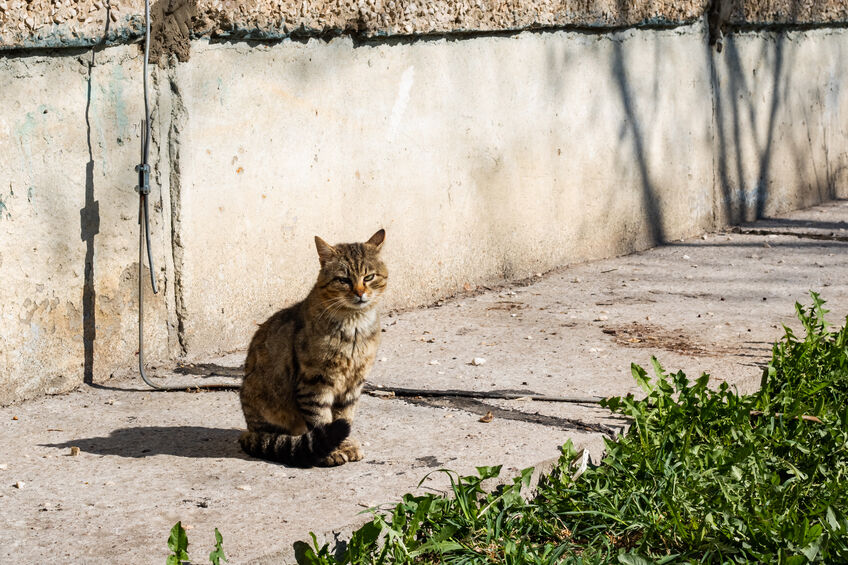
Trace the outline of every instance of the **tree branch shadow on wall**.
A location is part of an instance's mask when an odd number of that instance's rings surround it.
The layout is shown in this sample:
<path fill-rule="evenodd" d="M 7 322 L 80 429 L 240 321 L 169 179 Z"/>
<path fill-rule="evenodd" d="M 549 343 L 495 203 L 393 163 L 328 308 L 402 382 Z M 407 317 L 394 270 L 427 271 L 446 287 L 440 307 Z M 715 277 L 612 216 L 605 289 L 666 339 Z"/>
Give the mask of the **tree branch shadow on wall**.
<path fill-rule="evenodd" d="M 657 244 L 665 242 L 666 238 L 654 183 L 651 178 L 641 122 L 636 110 L 621 41 L 613 40 L 613 63 L 611 71 L 617 86 L 626 119 L 624 126 L 629 132 L 633 142 L 633 150 L 641 181 L 642 197 L 646 213 L 647 226 L 652 243 Z"/>
<path fill-rule="evenodd" d="M 111 4 L 107 0 L 106 7 L 105 27 L 100 41 L 91 49 L 91 59 L 88 65 L 86 106 L 85 110 L 86 138 L 89 159 L 85 169 L 85 205 L 80 211 L 80 238 L 86 245 L 82 304 L 83 310 L 83 333 L 84 363 L 83 382 L 89 385 L 93 384 L 94 362 L 94 344 L 96 337 L 96 292 L 94 280 L 95 274 L 94 252 L 95 248 L 95 237 L 99 232 L 100 224 L 99 201 L 95 200 L 94 175 L 94 164 L 90 116 L 92 93 L 93 72 L 96 54 L 104 49 L 109 30 L 111 18 Z"/>
<path fill-rule="evenodd" d="M 717 179 L 721 192 L 721 202 L 725 219 L 732 223 L 763 218 L 768 200 L 773 149 L 774 130 L 780 105 L 781 84 L 785 85 L 783 52 L 785 35 L 778 35 L 774 50 L 774 64 L 769 113 L 765 134 L 765 142 L 761 145 L 757 138 L 757 107 L 752 99 L 748 83 L 745 76 L 738 46 L 732 34 L 724 38 L 724 49 L 721 54 L 713 53 L 711 47 L 707 46 L 715 107 L 715 122 L 717 141 Z M 749 189 L 745 171 L 745 160 L 743 154 L 744 137 L 749 137 L 756 152 L 757 167 L 754 186 Z M 719 79 L 715 57 L 723 57 L 728 74 L 726 97 Z M 735 169 L 735 179 L 731 177 L 729 164 L 731 153 Z M 730 136 L 726 130 L 726 121 L 731 119 Z M 742 123 L 747 116 L 748 132 Z M 725 100 L 729 101 L 729 109 L 725 109 Z"/>
<path fill-rule="evenodd" d="M 764 69 L 753 66 L 746 68 L 741 55 L 739 42 L 732 31 L 723 37 L 724 50 L 717 52 L 706 43 L 705 50 L 711 76 L 714 104 L 716 185 L 720 208 L 724 221 L 731 224 L 763 219 L 771 197 L 775 151 L 775 136 L 785 98 L 789 95 L 792 63 L 786 59 L 787 32 L 779 29 L 775 34 L 773 45 L 766 38 L 763 49 L 771 51 L 771 80 L 767 104 L 756 104 L 756 78 L 747 79 L 746 71 L 755 75 Z M 819 200 L 834 198 L 836 193 L 832 175 L 828 174 L 824 180 L 824 188 L 817 182 Z M 745 147 L 753 147 L 755 167 L 751 174 L 746 173 Z M 794 22 L 800 10 L 800 0 L 792 0 L 787 21 Z M 796 163 L 815 167 L 808 157 L 799 153 L 795 159 Z M 786 182 L 802 182 L 805 175 L 800 166 L 796 167 L 797 177 Z M 765 127 L 759 129 L 758 115 L 767 112 Z M 797 128 L 802 124 L 792 124 Z"/>

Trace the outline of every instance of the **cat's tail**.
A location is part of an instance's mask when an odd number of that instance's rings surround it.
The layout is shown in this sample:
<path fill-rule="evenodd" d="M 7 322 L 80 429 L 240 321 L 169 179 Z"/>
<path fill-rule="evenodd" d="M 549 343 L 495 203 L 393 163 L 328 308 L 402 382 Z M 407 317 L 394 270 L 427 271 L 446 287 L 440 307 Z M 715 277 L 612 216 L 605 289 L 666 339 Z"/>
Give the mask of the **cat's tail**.
<path fill-rule="evenodd" d="M 348 436 L 351 430 L 350 422 L 345 419 L 338 419 L 328 424 L 323 424 L 313 428 L 305 434 L 294 436 L 280 433 L 247 431 L 242 434 L 239 441 L 243 450 L 251 456 L 294 466 L 307 467 L 313 465 L 336 449 Z"/>

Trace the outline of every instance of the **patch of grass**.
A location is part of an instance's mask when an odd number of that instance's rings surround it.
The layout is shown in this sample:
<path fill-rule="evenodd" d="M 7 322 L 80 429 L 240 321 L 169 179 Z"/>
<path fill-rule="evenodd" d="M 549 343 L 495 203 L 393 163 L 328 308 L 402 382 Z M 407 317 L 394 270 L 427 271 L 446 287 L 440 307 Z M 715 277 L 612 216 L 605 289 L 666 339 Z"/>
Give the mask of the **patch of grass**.
<path fill-rule="evenodd" d="M 805 335 L 798 338 L 789 327 L 774 349 L 757 394 L 741 395 L 723 383 L 716 389 L 709 388 L 708 374 L 691 381 L 681 371 L 670 375 L 653 359 L 653 378 L 642 368 L 633 364 L 632 374 L 647 396 L 637 400 L 632 396 L 608 398 L 603 405 L 633 421 L 627 433 L 606 444 L 606 456 L 600 465 L 591 465 L 576 478 L 572 463 L 577 455 L 570 441 L 563 446 L 558 466 L 540 483 L 537 495 L 528 502 L 521 497 L 521 487 L 529 482 L 532 469 L 526 469 L 510 483 L 487 493 L 480 483 L 499 474 L 501 467 L 479 467 L 475 476 L 459 476 L 449 471 L 453 495 L 405 495 L 400 503 L 387 511 L 374 511 L 374 518 L 352 535 L 344 552 L 335 556 L 327 545 L 297 543 L 297 559 L 300 564 L 333 565 L 352 563 L 619 563 L 630 564 L 675 562 L 732 563 L 760 562 L 791 565 L 811 562 L 848 563 L 848 326 L 833 332 L 825 320 L 824 301 L 813 292 L 810 308 L 795 304 Z"/>

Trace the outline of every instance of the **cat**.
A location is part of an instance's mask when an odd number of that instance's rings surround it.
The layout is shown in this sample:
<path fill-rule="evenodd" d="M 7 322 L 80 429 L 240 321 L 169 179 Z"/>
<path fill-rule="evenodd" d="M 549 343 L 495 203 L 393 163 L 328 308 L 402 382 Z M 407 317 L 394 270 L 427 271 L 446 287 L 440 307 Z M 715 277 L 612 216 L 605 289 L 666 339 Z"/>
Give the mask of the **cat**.
<path fill-rule="evenodd" d="M 240 436 L 240 446 L 251 456 L 299 467 L 339 465 L 364 458 L 359 442 L 349 436 L 356 406 L 366 377 L 374 362 L 381 335 L 381 329 L 377 305 L 387 285 L 388 271 L 379 254 L 385 238 L 385 230 L 380 229 L 367 242 L 330 245 L 316 235 L 315 240 L 320 266 L 317 282 L 304 300 L 274 314 L 259 327 L 249 345 L 240 397 L 248 430 Z"/>

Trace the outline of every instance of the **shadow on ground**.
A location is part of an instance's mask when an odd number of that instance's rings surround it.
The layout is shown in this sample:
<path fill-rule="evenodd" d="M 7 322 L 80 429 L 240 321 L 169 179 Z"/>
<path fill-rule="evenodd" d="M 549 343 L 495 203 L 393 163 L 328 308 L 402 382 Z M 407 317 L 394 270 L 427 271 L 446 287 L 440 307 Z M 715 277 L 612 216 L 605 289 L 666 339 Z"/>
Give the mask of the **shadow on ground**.
<path fill-rule="evenodd" d="M 209 428 L 194 426 L 152 426 L 148 427 L 122 428 L 114 430 L 106 437 L 81 438 L 61 443 L 42 444 L 43 447 L 50 447 L 65 449 L 75 446 L 84 452 L 101 455 L 115 455 L 123 457 L 140 458 L 158 455 L 169 455 L 194 458 L 227 458 L 248 459 L 237 444 L 241 430 L 234 429 Z"/>

